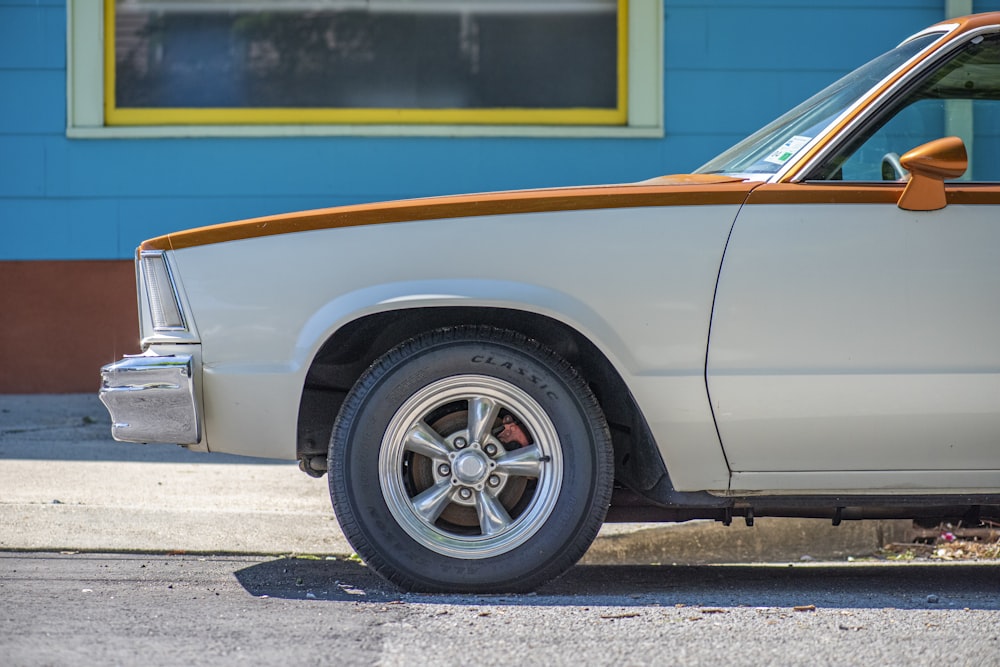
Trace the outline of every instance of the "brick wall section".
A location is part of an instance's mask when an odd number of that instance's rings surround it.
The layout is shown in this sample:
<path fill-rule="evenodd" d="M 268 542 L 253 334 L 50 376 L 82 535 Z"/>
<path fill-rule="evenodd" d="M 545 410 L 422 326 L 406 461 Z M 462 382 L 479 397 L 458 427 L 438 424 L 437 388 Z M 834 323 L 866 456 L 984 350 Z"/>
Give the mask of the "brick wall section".
<path fill-rule="evenodd" d="M 115 260 L 107 261 L 0 261 L 0 311 L 4 317 L 0 332 L 0 394 L 96 392 L 100 386 L 99 369 L 104 364 L 118 359 L 124 354 L 138 352 L 138 329 L 134 265 L 132 261 Z"/>

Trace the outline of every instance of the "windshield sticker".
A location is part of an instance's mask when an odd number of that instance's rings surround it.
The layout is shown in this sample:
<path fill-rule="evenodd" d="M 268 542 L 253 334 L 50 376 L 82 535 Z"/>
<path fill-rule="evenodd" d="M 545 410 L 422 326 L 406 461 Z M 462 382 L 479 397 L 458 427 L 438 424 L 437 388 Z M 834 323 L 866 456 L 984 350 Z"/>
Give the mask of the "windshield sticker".
<path fill-rule="evenodd" d="M 804 146 L 811 140 L 811 137 L 796 135 L 787 140 L 784 144 L 765 158 L 765 162 L 781 165 L 785 163 L 798 152 Z"/>

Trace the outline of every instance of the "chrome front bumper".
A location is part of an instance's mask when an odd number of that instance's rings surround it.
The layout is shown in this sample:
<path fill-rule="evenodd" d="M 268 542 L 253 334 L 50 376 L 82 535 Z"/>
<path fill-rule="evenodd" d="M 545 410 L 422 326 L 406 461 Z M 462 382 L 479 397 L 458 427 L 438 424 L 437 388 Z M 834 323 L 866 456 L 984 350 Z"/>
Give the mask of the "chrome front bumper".
<path fill-rule="evenodd" d="M 189 355 L 160 356 L 150 353 L 128 357 L 103 367 L 100 397 L 112 417 L 112 435 L 117 441 L 147 443 L 173 443 L 185 445 L 197 444 L 201 441 L 200 422 L 195 397 L 193 374 L 193 358 Z"/>

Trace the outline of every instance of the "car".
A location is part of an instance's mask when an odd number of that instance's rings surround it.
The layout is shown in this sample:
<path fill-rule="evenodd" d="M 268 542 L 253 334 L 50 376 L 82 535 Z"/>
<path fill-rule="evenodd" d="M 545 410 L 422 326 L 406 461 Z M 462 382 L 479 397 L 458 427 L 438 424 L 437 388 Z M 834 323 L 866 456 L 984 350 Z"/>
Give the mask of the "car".
<path fill-rule="evenodd" d="M 103 367 L 101 394 L 119 441 L 178 443 L 191 449 L 294 460 L 311 476 L 328 475 L 333 507 L 348 541 L 371 569 L 405 590 L 471 592 L 531 590 L 564 572 L 583 555 L 605 521 L 752 520 L 756 517 L 909 518 L 925 523 L 1000 519 L 1000 12 L 949 20 L 922 31 L 817 94 L 694 172 L 628 184 L 506 192 L 357 205 L 272 216 L 173 233 L 143 242 L 136 256 L 142 352 Z"/>

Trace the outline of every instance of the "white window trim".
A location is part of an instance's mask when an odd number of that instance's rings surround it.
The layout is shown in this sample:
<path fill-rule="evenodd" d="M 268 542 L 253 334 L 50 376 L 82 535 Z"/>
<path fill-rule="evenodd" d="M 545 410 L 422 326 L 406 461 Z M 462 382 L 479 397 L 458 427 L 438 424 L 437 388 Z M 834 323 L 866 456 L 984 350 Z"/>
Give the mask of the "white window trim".
<path fill-rule="evenodd" d="M 67 0 L 67 136 L 73 138 L 260 137 L 340 136 L 575 137 L 647 138 L 663 136 L 664 49 L 663 44 L 664 17 L 662 0 L 629 0 L 628 86 L 628 123 L 624 126 L 420 125 L 286 125 L 124 126 L 108 127 L 104 125 L 104 80 L 103 49 L 104 39 L 103 2 L 95 0 Z"/>

